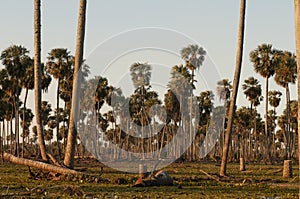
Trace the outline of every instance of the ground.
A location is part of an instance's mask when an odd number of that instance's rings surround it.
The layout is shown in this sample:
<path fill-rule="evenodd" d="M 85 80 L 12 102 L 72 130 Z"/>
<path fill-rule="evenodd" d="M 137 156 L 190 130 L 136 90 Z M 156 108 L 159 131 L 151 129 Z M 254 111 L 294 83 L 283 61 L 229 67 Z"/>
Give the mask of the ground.
<path fill-rule="evenodd" d="M 155 198 L 251 198 L 299 198 L 299 172 L 297 165 L 293 165 L 293 171 L 294 177 L 289 179 L 282 178 L 282 165 L 273 165 L 251 164 L 246 165 L 248 171 L 242 172 L 239 171 L 239 164 L 228 164 L 228 173 L 231 178 L 222 179 L 218 177 L 220 165 L 216 163 L 203 163 L 196 162 L 192 163 L 174 163 L 165 169 L 174 179 L 174 186 L 164 187 L 148 187 L 142 188 L 132 187 L 138 176 L 134 174 L 123 173 L 104 167 L 102 177 L 109 179 L 110 182 L 104 183 L 88 183 L 81 179 L 69 178 L 66 177 L 62 179 L 55 178 L 51 180 L 30 177 L 28 167 L 6 163 L 0 165 L 0 198 L 5 197 L 9 197 L 64 198 Z M 76 168 L 84 170 L 84 172 L 96 175 L 100 174 L 102 164 L 92 160 L 76 160 Z M 39 172 L 31 168 L 34 173 Z M 204 174 L 201 170 L 209 174 L 209 175 Z"/>

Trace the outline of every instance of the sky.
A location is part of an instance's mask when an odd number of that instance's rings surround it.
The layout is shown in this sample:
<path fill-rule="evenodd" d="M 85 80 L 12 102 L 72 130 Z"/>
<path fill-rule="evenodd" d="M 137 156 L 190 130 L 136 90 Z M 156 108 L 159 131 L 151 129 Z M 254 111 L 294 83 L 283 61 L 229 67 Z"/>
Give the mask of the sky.
<path fill-rule="evenodd" d="M 87 6 L 87 16 L 84 58 L 92 63 L 91 70 L 94 75 L 97 68 L 104 68 L 103 64 L 110 63 L 109 67 L 118 73 L 113 77 L 112 73 L 110 78 L 124 79 L 126 75 L 124 71 L 115 67 L 123 66 L 127 69 L 133 61 L 147 61 L 155 66 L 163 65 L 171 67 L 182 62 L 178 57 L 180 50 L 180 44 L 190 41 L 194 42 L 205 48 L 208 55 L 203 67 L 214 67 L 211 71 L 216 71 L 217 76 L 213 77 L 209 74 L 199 72 L 199 84 L 201 84 L 201 78 L 205 80 L 226 78 L 233 79 L 237 41 L 237 33 L 239 14 L 239 0 L 213 1 L 200 0 L 175 1 L 168 0 L 160 1 L 156 0 L 148 1 L 144 0 L 118 1 L 89 0 Z M 263 89 L 263 95 L 266 95 L 264 90 L 265 84 L 264 79 L 254 72 L 253 67 L 249 60 L 249 52 L 262 43 L 270 43 L 276 48 L 295 52 L 294 19 L 293 1 L 279 0 L 247 0 L 244 51 L 240 88 L 246 78 L 253 76 L 259 80 Z M 68 48 L 74 55 L 77 24 L 77 16 L 79 0 L 68 1 L 64 0 L 53 0 L 49 1 L 42 1 L 42 61 L 46 61 L 47 54 L 51 49 L 60 47 Z M 2 21 L 2 26 L 0 30 L 0 51 L 14 44 L 23 45 L 33 54 L 33 1 L 3 0 L 0 9 L 0 17 Z M 122 46 L 136 49 L 134 42 L 141 40 L 137 45 L 142 45 L 144 40 L 148 42 L 153 40 L 155 49 L 133 50 L 126 54 L 126 51 L 120 51 L 121 54 L 117 54 Z M 49 92 L 43 96 L 45 101 L 55 99 L 55 90 L 56 84 L 52 83 Z M 238 99 L 238 106 L 250 106 L 240 89 Z M 158 53 L 157 47 L 164 44 L 172 49 L 166 52 Z M 270 83 L 270 89 L 280 89 L 284 94 L 284 90 L 275 84 L 272 77 Z M 291 87 L 291 99 L 296 99 L 296 85 Z M 153 72 L 154 79 L 161 74 Z M 115 55 L 120 57 L 112 57 L 113 61 L 105 60 Z M 124 84 L 125 80 L 119 80 L 119 85 Z M 264 103 L 258 108 L 263 112 Z M 33 105 L 33 91 L 30 96 Z M 115 43 L 120 39 L 120 47 Z M 166 80 L 167 75 L 160 78 Z M 282 103 L 286 103 L 283 95 Z M 208 89 L 215 89 L 213 85 Z"/>

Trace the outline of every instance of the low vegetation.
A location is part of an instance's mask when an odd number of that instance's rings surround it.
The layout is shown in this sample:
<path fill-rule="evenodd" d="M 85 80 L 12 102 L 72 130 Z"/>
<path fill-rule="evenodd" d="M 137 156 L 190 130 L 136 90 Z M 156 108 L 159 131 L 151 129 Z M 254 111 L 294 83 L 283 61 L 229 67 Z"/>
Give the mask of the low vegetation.
<path fill-rule="evenodd" d="M 227 178 L 218 177 L 218 173 L 220 165 L 216 163 L 174 163 L 164 169 L 174 178 L 174 185 L 169 187 L 132 187 L 134 183 L 138 178 L 138 174 L 125 173 L 113 170 L 92 159 L 85 160 L 76 160 L 75 165 L 76 168 L 87 173 L 100 176 L 108 181 L 100 182 L 88 182 L 79 177 L 65 176 L 61 176 L 57 178 L 48 178 L 44 176 L 37 170 L 31 168 L 31 172 L 39 175 L 35 178 L 30 175 L 28 167 L 6 163 L 0 165 L 0 187 L 1 197 L 11 196 L 12 197 L 39 197 L 85 198 L 221 198 L 298 198 L 299 178 L 299 172 L 296 165 L 294 165 L 293 174 L 293 178 L 282 178 L 282 164 L 270 165 L 256 164 L 246 165 L 247 169 L 245 172 L 240 172 L 238 164 L 233 163 L 228 165 L 228 172 L 231 176 Z"/>

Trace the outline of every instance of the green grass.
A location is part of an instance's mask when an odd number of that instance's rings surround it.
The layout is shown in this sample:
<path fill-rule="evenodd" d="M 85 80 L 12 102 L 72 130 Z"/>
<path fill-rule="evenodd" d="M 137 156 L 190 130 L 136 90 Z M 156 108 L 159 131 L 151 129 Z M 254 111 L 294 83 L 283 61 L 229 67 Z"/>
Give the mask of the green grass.
<path fill-rule="evenodd" d="M 63 198 L 232 198 L 299 198 L 298 193 L 299 189 L 299 172 L 296 165 L 293 166 L 293 170 L 294 178 L 288 179 L 281 178 L 283 172 L 278 172 L 282 165 L 247 165 L 247 172 L 239 172 L 239 164 L 228 164 L 228 174 L 234 179 L 229 182 L 219 182 L 209 179 L 210 178 L 198 170 L 202 170 L 217 178 L 220 166 L 213 163 L 174 163 L 165 169 L 175 180 L 175 185 L 168 187 L 152 187 L 138 188 L 132 186 L 138 175 L 119 172 L 105 167 L 102 177 L 110 179 L 110 183 L 103 184 L 91 183 L 86 183 L 79 180 L 72 181 L 62 180 L 55 181 L 51 180 L 39 180 L 29 179 L 28 167 L 5 163 L 0 166 L 0 188 L 1 196 L 21 197 L 54 198 L 58 197 Z M 80 168 L 87 167 L 87 173 L 91 173 L 97 175 L 100 171 L 100 166 L 104 165 L 93 161 L 78 161 L 75 168 Z M 115 183 L 118 178 L 126 179 L 127 183 L 120 185 Z M 182 189 L 178 188 L 178 185 L 182 185 Z"/>

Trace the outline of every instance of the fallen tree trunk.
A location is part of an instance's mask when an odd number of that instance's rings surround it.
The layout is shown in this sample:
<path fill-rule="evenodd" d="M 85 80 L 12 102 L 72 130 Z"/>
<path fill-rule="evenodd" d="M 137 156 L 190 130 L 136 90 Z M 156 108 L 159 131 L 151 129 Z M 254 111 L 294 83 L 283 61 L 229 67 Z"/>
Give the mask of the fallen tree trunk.
<path fill-rule="evenodd" d="M 14 156 L 8 153 L 4 153 L 4 160 L 6 160 L 16 164 L 28 166 L 32 167 L 45 171 L 62 174 L 66 174 L 79 175 L 84 173 L 80 172 L 66 168 L 53 165 L 41 162 L 31 160 Z"/>

